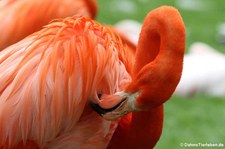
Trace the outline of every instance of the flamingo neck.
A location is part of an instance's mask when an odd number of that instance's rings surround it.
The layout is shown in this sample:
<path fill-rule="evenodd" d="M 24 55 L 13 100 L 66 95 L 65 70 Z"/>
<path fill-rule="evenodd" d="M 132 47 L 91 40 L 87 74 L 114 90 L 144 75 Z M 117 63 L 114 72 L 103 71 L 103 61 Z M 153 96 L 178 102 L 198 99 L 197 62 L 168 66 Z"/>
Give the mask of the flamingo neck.
<path fill-rule="evenodd" d="M 151 109 L 152 110 L 141 112 L 134 112 L 130 114 L 125 116 L 121 119 L 119 124 L 116 130 L 113 135 L 112 139 L 107 148 L 108 149 L 129 148 L 148 148 L 150 149 L 154 147 L 160 137 L 162 131 L 163 119 L 163 106 L 159 106 L 159 107 Z"/>
<path fill-rule="evenodd" d="M 183 58 L 185 46 L 185 31 L 184 24 L 180 15 L 179 16 L 179 12 L 171 7 L 160 7 L 162 8 L 151 11 L 147 16 L 143 24 L 137 48 L 136 57 L 136 61 L 134 65 L 131 84 L 129 84 L 125 92 L 134 93 L 140 90 L 141 94 L 137 100 L 138 107 L 144 110 L 147 110 L 153 107 L 156 107 L 162 104 L 171 97 L 180 79 L 183 65 Z"/>
<path fill-rule="evenodd" d="M 170 7 L 166 7 L 166 9 L 161 8 L 160 10 L 154 10 L 149 13 L 146 18 L 144 22 L 138 43 L 136 57 L 136 62 L 134 66 L 134 72 L 138 72 L 147 64 L 155 60 L 157 60 L 160 62 L 168 61 L 172 62 L 166 65 L 172 65 L 172 63 L 177 63 L 181 61 L 183 61 L 183 57 L 185 46 L 185 31 L 183 22 L 181 16 L 175 11 L 170 11 Z"/>

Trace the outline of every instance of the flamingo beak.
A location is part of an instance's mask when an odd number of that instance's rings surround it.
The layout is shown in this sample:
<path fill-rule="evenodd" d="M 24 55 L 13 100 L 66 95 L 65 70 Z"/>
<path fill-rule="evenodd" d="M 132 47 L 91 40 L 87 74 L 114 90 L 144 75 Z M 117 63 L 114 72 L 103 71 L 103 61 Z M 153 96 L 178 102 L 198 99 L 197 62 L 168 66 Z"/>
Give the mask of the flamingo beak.
<path fill-rule="evenodd" d="M 106 109 L 107 108 L 102 108 L 100 105 L 93 102 L 90 102 L 91 109 L 92 107 L 98 114 L 102 116 L 103 115 L 109 112 L 111 112 L 115 110 L 125 102 L 126 98 L 124 99 L 119 103 L 113 107 Z"/>
<path fill-rule="evenodd" d="M 124 92 L 119 92 L 113 95 L 102 95 L 100 98 L 100 103 L 95 104 L 97 103 L 90 102 L 90 105 L 93 109 L 95 111 L 105 119 L 108 120 L 112 121 L 116 120 L 129 113 L 133 111 L 138 111 L 138 109 L 135 105 L 135 102 L 136 98 L 139 94 L 140 93 L 132 94 L 128 94 Z"/>

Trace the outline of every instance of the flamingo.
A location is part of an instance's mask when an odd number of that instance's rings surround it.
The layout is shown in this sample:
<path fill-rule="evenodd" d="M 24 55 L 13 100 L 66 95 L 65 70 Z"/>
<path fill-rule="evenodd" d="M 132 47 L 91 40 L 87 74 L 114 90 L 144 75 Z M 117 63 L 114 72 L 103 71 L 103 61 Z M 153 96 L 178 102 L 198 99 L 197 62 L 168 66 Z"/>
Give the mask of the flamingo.
<path fill-rule="evenodd" d="M 134 59 L 133 52 L 124 47 L 119 37 L 114 34 L 112 30 L 89 18 L 84 16 L 76 17 L 70 17 L 53 21 L 40 31 L 36 32 L 13 45 L 0 52 L 0 148 L 52 148 L 56 149 L 67 148 L 85 149 L 89 148 L 104 149 L 140 148 L 145 149 L 153 148 L 160 137 L 162 131 L 163 115 L 163 103 L 167 101 L 174 91 L 181 77 L 182 66 L 185 44 L 185 28 L 181 16 L 176 8 L 169 6 L 162 6 L 149 12 L 144 21 Z"/>
<path fill-rule="evenodd" d="M 97 7 L 96 0 L 40 0 L 5 0 L 0 2 L 0 17 L 1 21 L 0 28 L 0 50 L 1 50 L 12 44 L 17 42 L 28 35 L 32 33 L 41 29 L 41 27 L 45 25 L 53 19 L 66 17 L 74 15 L 84 15 L 93 18 L 95 17 L 97 11 Z"/>

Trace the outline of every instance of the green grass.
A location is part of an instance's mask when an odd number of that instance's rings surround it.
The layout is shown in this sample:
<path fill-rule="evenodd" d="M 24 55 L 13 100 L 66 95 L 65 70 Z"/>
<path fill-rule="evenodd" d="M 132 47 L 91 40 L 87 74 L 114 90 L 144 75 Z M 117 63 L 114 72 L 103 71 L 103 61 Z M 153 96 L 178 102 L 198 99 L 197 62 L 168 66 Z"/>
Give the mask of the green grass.
<path fill-rule="evenodd" d="M 225 100 L 219 99 L 221 98 L 202 96 L 204 95 L 198 95 L 193 98 L 174 97 L 169 101 L 165 104 L 165 117 L 163 134 L 159 142 L 156 147 L 156 149 L 165 149 L 169 146 L 172 149 L 178 149 L 182 148 L 179 143 L 223 143 L 225 149 L 225 133 L 224 135 L 225 129 L 224 125 L 225 123 Z"/>
<path fill-rule="evenodd" d="M 180 147 L 180 143 L 223 143 L 224 147 L 219 148 L 225 148 L 225 100 L 221 98 L 211 97 L 204 95 L 197 95 L 191 98 L 174 96 L 165 104 L 165 117 L 163 133 L 155 149 L 181 149 L 186 147 Z M 225 45 L 221 44 L 217 42 L 217 27 L 220 23 L 225 22 L 225 0 L 194 0 L 197 1 L 203 1 L 209 8 L 205 10 L 195 11 L 182 9 L 176 6 L 175 0 L 98 0 L 99 4 L 99 14 L 97 20 L 105 24 L 113 24 L 122 19 L 133 19 L 142 22 L 148 12 L 153 9 L 161 5 L 171 5 L 177 7 L 181 13 L 187 30 L 186 49 L 194 42 L 199 41 L 206 43 L 219 50 L 220 51 L 225 53 Z M 118 11 L 114 5 L 117 1 L 118 3 L 126 1 L 133 1 L 135 10 L 131 12 Z"/>

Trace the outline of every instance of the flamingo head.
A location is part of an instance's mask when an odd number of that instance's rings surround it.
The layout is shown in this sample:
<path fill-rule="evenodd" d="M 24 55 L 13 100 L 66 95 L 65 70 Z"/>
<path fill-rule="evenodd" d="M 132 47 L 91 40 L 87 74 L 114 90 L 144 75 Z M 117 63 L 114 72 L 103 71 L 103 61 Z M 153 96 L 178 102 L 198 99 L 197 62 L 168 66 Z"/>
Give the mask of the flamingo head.
<path fill-rule="evenodd" d="M 133 111 L 137 111 L 139 109 L 136 107 L 135 100 L 136 98 L 139 94 L 139 92 L 138 92 L 134 94 L 130 95 L 125 92 L 118 92 L 113 95 L 105 95 L 107 94 L 100 95 L 100 102 L 96 104 L 96 103 L 91 102 L 90 105 L 95 111 L 105 119 L 108 120 L 112 120 L 110 121 L 116 120 L 121 117 Z"/>

